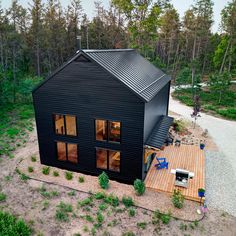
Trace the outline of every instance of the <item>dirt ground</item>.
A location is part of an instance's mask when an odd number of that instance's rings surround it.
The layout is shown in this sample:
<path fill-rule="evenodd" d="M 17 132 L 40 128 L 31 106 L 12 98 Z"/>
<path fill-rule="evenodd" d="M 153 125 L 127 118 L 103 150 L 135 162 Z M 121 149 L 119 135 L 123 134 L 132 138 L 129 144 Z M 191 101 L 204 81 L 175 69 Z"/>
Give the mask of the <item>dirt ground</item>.
<path fill-rule="evenodd" d="M 59 185 L 51 183 L 44 183 L 41 181 L 32 179 L 25 181 L 21 180 L 19 175 L 14 171 L 21 161 L 25 160 L 30 163 L 30 157 L 38 153 L 36 130 L 34 130 L 30 135 L 25 147 L 19 149 L 14 153 L 16 157 L 12 159 L 6 158 L 0 159 L 0 192 L 6 193 L 7 197 L 6 202 L 0 202 L 0 208 L 25 219 L 31 225 L 34 230 L 34 235 L 40 236 L 45 235 L 69 235 L 95 235 L 95 231 L 93 231 L 93 224 L 87 220 L 83 216 L 87 215 L 96 218 L 96 213 L 101 202 L 96 200 L 92 206 L 81 208 L 77 208 L 77 202 L 90 196 L 89 193 L 82 192 L 87 184 L 86 181 L 90 181 L 91 191 L 100 191 L 95 179 L 85 176 L 85 183 L 78 183 L 78 176 L 83 174 L 74 174 L 74 179 L 66 185 L 77 190 L 72 193 L 71 189 L 67 187 L 61 186 L 64 179 L 63 170 L 59 171 L 61 177 L 58 177 Z M 135 207 L 135 217 L 128 216 L 128 210 L 127 211 L 122 204 L 115 208 L 110 206 L 106 209 L 102 211 L 104 218 L 104 223 L 96 231 L 96 235 L 111 235 L 118 236 L 128 232 L 132 235 L 223 235 L 230 236 L 236 235 L 236 218 L 225 213 L 214 209 L 210 209 L 205 218 L 197 224 L 190 223 L 183 220 L 176 220 L 172 218 L 168 225 L 162 224 L 153 224 L 152 221 L 153 212 L 139 207 Z M 169 197 L 164 194 L 156 193 L 158 195 L 152 195 L 153 193 L 145 193 L 147 198 L 142 201 L 142 197 L 137 197 L 131 193 L 132 191 L 130 186 L 124 184 L 124 192 L 120 193 L 117 190 L 116 194 L 120 197 L 126 192 L 132 196 L 136 204 L 154 210 L 158 209 L 166 212 L 171 208 L 173 215 L 184 218 L 186 214 L 191 218 L 196 220 L 196 204 L 187 200 L 182 211 L 174 211 L 167 202 L 170 202 Z M 62 202 L 69 203 L 73 206 L 73 213 L 70 213 L 69 222 L 60 222 L 55 219 L 55 215 L 58 203 Z M 47 192 L 51 192 L 57 193 L 49 198 L 42 195 L 39 189 L 43 186 Z M 32 176 L 42 169 L 37 161 L 30 164 L 35 168 L 35 172 Z M 115 189 L 120 189 L 120 184 L 114 181 L 111 184 L 110 192 Z M 50 179 L 55 177 L 49 176 L 44 176 L 46 181 L 50 181 Z M 156 206 L 149 203 L 148 202 L 156 202 Z M 25 164 L 25 173 L 28 174 L 27 169 Z M 52 182 L 56 183 L 55 178 Z M 73 186 L 80 186 L 76 188 Z"/>

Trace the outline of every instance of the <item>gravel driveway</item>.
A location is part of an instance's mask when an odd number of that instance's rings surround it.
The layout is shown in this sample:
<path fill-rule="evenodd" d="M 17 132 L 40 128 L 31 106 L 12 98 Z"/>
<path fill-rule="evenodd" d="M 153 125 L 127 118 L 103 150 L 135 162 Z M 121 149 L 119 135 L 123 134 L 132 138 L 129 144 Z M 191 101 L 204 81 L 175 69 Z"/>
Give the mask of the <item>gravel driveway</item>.
<path fill-rule="evenodd" d="M 219 148 L 219 152 L 206 152 L 206 188 L 208 197 L 207 198 L 207 202 L 209 206 L 213 206 L 222 209 L 235 216 L 236 216 L 236 122 L 232 121 L 228 121 L 223 119 L 218 118 L 202 113 L 200 118 L 198 118 L 197 122 L 203 129 L 207 129 L 209 133 L 212 137 Z M 184 105 L 170 97 L 169 108 L 172 111 L 181 115 L 187 119 L 192 120 L 191 116 L 192 110 L 191 108 Z M 174 90 L 172 88 L 171 92 Z"/>

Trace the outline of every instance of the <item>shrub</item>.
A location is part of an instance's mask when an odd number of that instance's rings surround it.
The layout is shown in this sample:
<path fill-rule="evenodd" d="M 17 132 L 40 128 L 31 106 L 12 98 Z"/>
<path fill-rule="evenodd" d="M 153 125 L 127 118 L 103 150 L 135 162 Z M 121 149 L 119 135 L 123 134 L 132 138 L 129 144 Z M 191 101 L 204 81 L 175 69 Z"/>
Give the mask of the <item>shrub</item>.
<path fill-rule="evenodd" d="M 25 181 L 29 179 L 29 176 L 25 175 L 27 174 L 21 173 L 22 172 L 18 169 L 16 169 L 16 173 L 18 173 L 20 177 L 21 180 Z"/>
<path fill-rule="evenodd" d="M 30 172 L 30 173 L 34 171 L 33 167 L 29 166 L 28 168 L 28 172 Z"/>
<path fill-rule="evenodd" d="M 154 211 L 152 218 L 152 223 L 154 224 L 158 224 L 160 223 L 160 219 L 161 220 L 163 224 L 167 224 L 169 223 L 171 218 L 171 214 L 170 212 L 168 213 L 162 213 L 158 210 Z"/>
<path fill-rule="evenodd" d="M 65 174 L 65 178 L 68 180 L 72 180 L 73 178 L 73 173 L 71 172 L 66 171 Z"/>
<path fill-rule="evenodd" d="M 25 236 L 30 236 L 32 232 L 31 231 L 30 227 L 26 225 L 26 224 L 22 219 L 18 219 L 14 216 L 8 213 L 1 211 L 0 212 L 0 234 L 6 236 L 20 235 Z"/>
<path fill-rule="evenodd" d="M 145 187 L 145 186 L 144 182 L 139 179 L 136 179 L 134 182 L 134 188 L 137 195 L 139 196 L 144 194 L 146 188 Z"/>
<path fill-rule="evenodd" d="M 78 183 L 83 183 L 84 181 L 84 177 L 83 176 L 79 176 L 78 181 L 80 182 Z"/>
<path fill-rule="evenodd" d="M 82 200 L 83 201 L 78 201 L 78 207 L 83 206 L 81 207 L 88 205 L 92 205 L 93 201 L 91 197 L 89 197 Z"/>
<path fill-rule="evenodd" d="M 0 193 L 0 202 L 2 202 L 6 200 L 6 194 L 2 193 Z"/>
<path fill-rule="evenodd" d="M 96 192 L 98 193 L 94 194 L 94 198 L 98 200 L 103 199 L 107 196 L 106 195 L 104 192 Z"/>
<path fill-rule="evenodd" d="M 174 192 L 172 196 L 172 202 L 175 207 L 180 209 L 181 208 L 183 207 L 184 201 L 184 197 L 181 192 L 180 190 L 174 190 Z"/>
<path fill-rule="evenodd" d="M 103 203 L 99 205 L 99 210 L 103 211 L 107 209 L 108 207 L 108 205 L 104 203 Z"/>
<path fill-rule="evenodd" d="M 73 190 L 69 192 L 68 195 L 69 196 L 75 196 L 76 195 L 76 191 L 74 190 Z"/>
<path fill-rule="evenodd" d="M 31 156 L 31 160 L 32 162 L 36 162 L 36 160 L 37 160 L 35 156 Z"/>
<path fill-rule="evenodd" d="M 98 211 L 97 214 L 97 221 L 100 226 L 104 221 L 104 217 L 100 211 Z"/>
<path fill-rule="evenodd" d="M 100 186 L 102 187 L 100 188 L 107 189 L 109 185 L 109 178 L 107 174 L 103 171 L 99 176 L 98 178 Z"/>
<path fill-rule="evenodd" d="M 131 197 L 127 197 L 123 196 L 122 201 L 126 208 L 133 206 L 134 206 L 134 203 L 132 198 Z"/>
<path fill-rule="evenodd" d="M 59 176 L 59 172 L 57 171 L 53 171 L 53 175 L 54 177 L 58 177 Z"/>
<path fill-rule="evenodd" d="M 49 175 L 50 171 L 50 167 L 43 167 L 42 173 L 45 175 Z"/>
<path fill-rule="evenodd" d="M 56 220 L 61 221 L 65 221 L 65 222 L 69 221 L 69 214 L 67 214 L 73 212 L 73 209 L 71 204 L 67 204 L 63 202 L 60 202 L 59 206 L 58 204 L 57 207 L 56 214 L 55 216 Z"/>
<path fill-rule="evenodd" d="M 93 223 L 94 221 L 93 217 L 89 215 L 85 215 L 85 220 L 89 222 Z"/>
<path fill-rule="evenodd" d="M 145 222 L 138 222 L 137 225 L 138 228 L 145 229 L 147 225 L 147 223 Z"/>
<path fill-rule="evenodd" d="M 135 215 L 135 209 L 131 208 L 128 210 L 128 213 L 130 217 L 134 217 Z"/>
<path fill-rule="evenodd" d="M 119 205 L 119 201 L 118 197 L 113 195 L 114 194 L 111 194 L 109 195 L 104 198 L 104 202 L 108 203 L 109 204 L 114 207 L 117 207 Z"/>

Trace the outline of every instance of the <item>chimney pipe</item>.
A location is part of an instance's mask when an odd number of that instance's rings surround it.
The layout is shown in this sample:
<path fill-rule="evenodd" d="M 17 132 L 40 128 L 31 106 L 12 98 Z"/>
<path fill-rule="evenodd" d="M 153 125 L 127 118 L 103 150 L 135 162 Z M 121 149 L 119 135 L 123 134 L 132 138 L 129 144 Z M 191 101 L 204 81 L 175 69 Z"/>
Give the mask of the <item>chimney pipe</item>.
<path fill-rule="evenodd" d="M 81 50 L 81 36 L 77 36 L 76 39 L 76 43 L 77 51 Z"/>

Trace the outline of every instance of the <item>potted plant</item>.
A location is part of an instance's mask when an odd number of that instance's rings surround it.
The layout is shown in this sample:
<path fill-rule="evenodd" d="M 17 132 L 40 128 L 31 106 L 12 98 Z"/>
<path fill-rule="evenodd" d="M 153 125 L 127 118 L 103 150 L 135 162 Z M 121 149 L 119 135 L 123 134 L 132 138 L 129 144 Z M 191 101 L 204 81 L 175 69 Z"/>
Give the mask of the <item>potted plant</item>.
<path fill-rule="evenodd" d="M 205 147 L 204 141 L 203 143 L 201 140 L 200 144 L 200 148 L 202 151 Z"/>
<path fill-rule="evenodd" d="M 201 188 L 199 188 L 198 191 L 198 195 L 200 198 L 204 197 L 205 193 L 205 189 Z"/>

